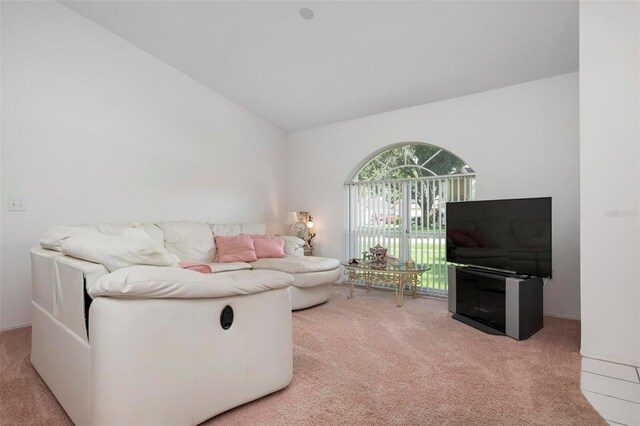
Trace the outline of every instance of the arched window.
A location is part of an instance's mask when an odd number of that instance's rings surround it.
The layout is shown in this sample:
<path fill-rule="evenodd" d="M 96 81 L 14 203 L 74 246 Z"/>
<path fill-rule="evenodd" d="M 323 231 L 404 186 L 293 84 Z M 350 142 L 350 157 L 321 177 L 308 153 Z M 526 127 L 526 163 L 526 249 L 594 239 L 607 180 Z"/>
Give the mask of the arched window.
<path fill-rule="evenodd" d="M 460 174 L 473 174 L 474 172 L 461 158 L 441 148 L 426 144 L 409 144 L 390 148 L 376 155 L 365 164 L 356 174 L 357 181 L 371 181 L 389 179 L 400 179 L 444 176 Z"/>
<path fill-rule="evenodd" d="M 430 270 L 422 276 L 419 291 L 433 295 L 447 296 L 447 284 L 445 243 L 446 223 L 446 202 L 472 200 L 475 194 L 475 172 L 464 160 L 443 148 L 423 143 L 411 143 L 393 146 L 371 156 L 358 167 L 347 181 L 349 218 L 348 236 L 350 257 L 361 258 L 369 248 L 379 244 L 387 249 L 389 254 L 403 260 L 413 259 L 417 263 L 429 266 Z"/>

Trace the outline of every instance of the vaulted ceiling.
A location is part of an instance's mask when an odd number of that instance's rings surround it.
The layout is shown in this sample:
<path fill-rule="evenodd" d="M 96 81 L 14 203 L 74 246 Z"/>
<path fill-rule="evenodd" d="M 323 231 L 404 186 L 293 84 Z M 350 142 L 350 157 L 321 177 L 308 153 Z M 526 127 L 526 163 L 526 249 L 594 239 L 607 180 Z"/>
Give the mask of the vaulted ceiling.
<path fill-rule="evenodd" d="M 575 71 L 578 67 L 578 3 L 574 1 L 498 1 L 354 2 L 134 1 L 63 1 L 67 6 L 247 109 L 288 131 L 307 128 L 348 119 L 470 94 Z M 304 7 L 313 9 L 314 19 L 303 19 L 299 11 Z"/>

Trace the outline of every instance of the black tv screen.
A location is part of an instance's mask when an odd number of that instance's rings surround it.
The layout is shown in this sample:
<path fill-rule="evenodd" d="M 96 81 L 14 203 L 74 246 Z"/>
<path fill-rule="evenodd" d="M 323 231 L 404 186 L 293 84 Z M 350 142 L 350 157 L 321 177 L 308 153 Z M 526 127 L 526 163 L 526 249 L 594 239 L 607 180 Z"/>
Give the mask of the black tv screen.
<path fill-rule="evenodd" d="M 446 203 L 446 250 L 447 262 L 510 271 L 518 274 L 551 277 L 552 271 L 552 197 L 540 198 L 455 202 Z"/>

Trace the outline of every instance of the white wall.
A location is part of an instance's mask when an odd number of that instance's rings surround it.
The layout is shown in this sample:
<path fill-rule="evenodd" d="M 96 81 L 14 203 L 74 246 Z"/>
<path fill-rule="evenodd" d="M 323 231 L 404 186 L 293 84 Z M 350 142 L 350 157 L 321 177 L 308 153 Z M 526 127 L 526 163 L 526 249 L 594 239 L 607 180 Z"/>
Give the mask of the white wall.
<path fill-rule="evenodd" d="M 361 118 L 289 134 L 288 139 L 290 197 L 287 204 L 289 210 L 308 210 L 313 214 L 316 228 L 318 253 L 345 259 L 344 181 L 356 165 L 373 152 L 393 143 L 418 141 L 438 145 L 460 156 L 477 171 L 477 199 L 546 196 L 553 196 L 553 257 L 554 279 L 545 287 L 545 310 L 548 314 L 576 318 L 580 315 L 579 294 L 579 155 L 578 74 L 572 73 L 551 78 L 444 101 Z"/>
<path fill-rule="evenodd" d="M 609 2 L 589 1 L 580 3 L 580 104 L 581 218 L 582 334 L 581 351 L 583 355 L 610 361 L 640 366 L 640 165 L 639 98 L 640 5 L 636 2 Z"/>
<path fill-rule="evenodd" d="M 2 2 L 2 121 L 1 208 L 7 209 L 8 198 L 25 197 L 28 205 L 27 212 L 2 212 L 1 327 L 5 328 L 30 322 L 30 264 L 28 252 L 50 224 L 76 224 L 106 221 L 156 221 L 186 219 L 220 222 L 278 221 L 285 184 L 283 166 L 285 142 L 283 132 L 123 40 L 56 2 Z"/>

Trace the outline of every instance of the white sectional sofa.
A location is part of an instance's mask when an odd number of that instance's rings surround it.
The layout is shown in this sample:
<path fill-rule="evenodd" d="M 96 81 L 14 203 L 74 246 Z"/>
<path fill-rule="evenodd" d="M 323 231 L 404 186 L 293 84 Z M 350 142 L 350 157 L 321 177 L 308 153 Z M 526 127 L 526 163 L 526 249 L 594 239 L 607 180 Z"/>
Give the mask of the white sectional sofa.
<path fill-rule="evenodd" d="M 41 248 L 32 248 L 32 363 L 74 422 L 83 425 L 113 424 L 122 425 L 144 424 L 167 425 L 197 424 L 226 410 L 286 387 L 292 378 L 291 310 L 312 306 L 329 300 L 331 283 L 339 279 L 338 260 L 303 256 L 300 240 L 285 236 L 287 257 L 276 259 L 261 259 L 254 263 L 215 264 L 214 235 L 265 234 L 266 226 L 262 224 L 220 225 L 192 222 L 141 224 L 145 232 L 181 260 L 211 264 L 214 274 L 205 274 L 173 267 L 133 266 L 111 272 L 103 265 L 68 256 L 58 251 Z M 98 224 L 83 227 L 102 234 L 119 235 L 127 224 Z"/>

